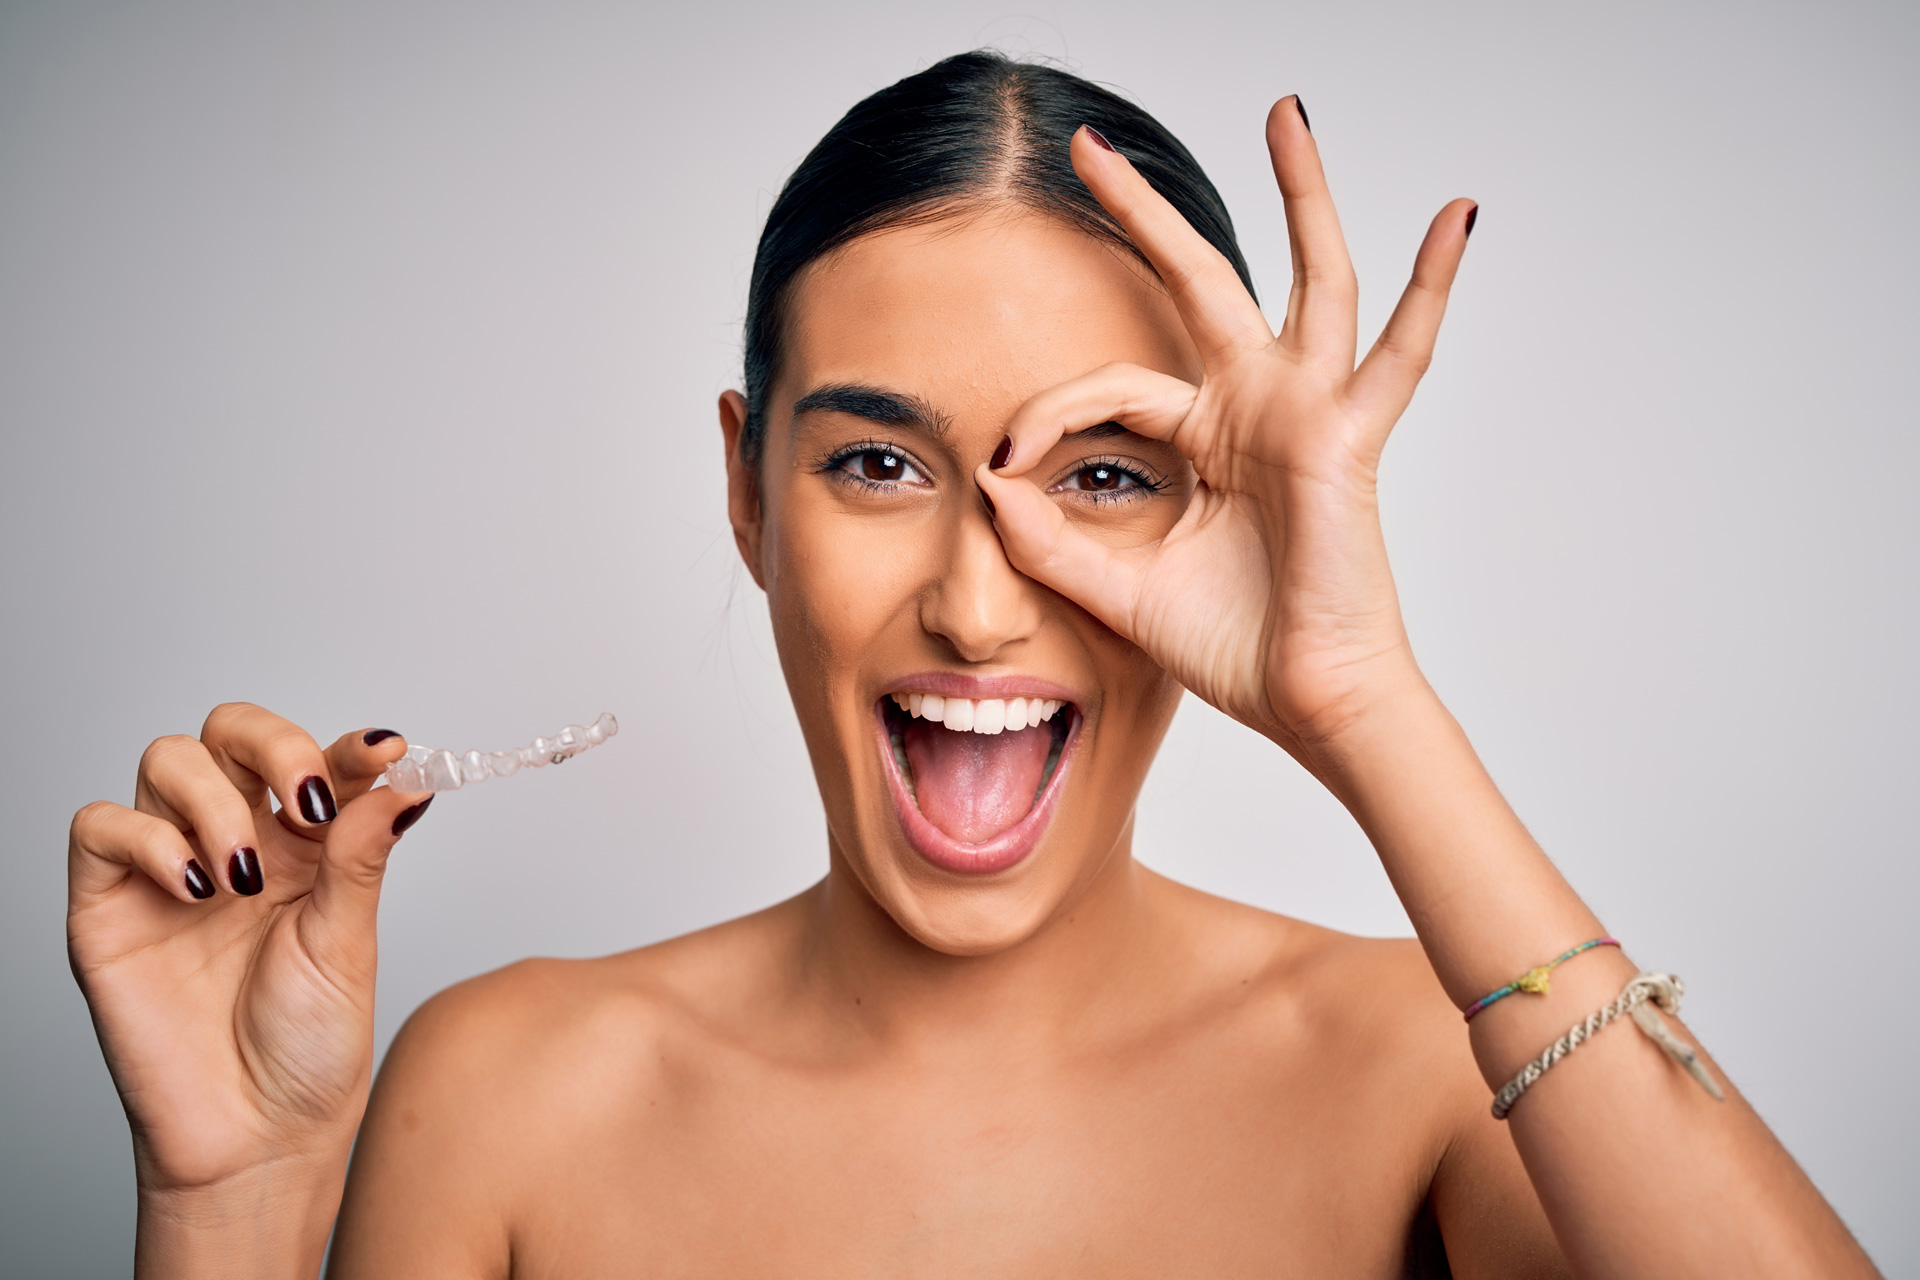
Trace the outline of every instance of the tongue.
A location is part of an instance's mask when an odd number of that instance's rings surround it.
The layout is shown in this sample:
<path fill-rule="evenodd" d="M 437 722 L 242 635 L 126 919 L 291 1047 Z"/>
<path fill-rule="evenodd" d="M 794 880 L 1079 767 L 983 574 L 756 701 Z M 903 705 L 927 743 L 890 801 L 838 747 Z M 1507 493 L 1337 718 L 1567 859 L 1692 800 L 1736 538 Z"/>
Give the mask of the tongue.
<path fill-rule="evenodd" d="M 1031 811 L 1052 744 L 1052 732 L 1048 724 L 996 735 L 951 730 L 923 720 L 913 720 L 902 731 L 904 750 L 912 770 L 918 805 L 924 816 L 943 832 L 962 843 L 981 843 L 1013 826 Z"/>

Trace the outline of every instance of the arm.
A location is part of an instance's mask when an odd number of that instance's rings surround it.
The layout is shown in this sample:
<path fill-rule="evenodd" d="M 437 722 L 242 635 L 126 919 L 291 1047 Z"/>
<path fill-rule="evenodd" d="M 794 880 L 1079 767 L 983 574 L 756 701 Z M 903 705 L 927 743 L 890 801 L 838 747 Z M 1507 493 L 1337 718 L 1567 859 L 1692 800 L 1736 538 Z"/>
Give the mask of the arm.
<path fill-rule="evenodd" d="M 1717 1071 L 1728 1100 L 1716 1103 L 1636 1029 L 1616 1026 L 1596 1037 L 1530 1088 L 1509 1116 L 1513 1139 L 1562 1245 L 1583 1271 L 1606 1275 L 1874 1275 L 1872 1267 L 1832 1210 L 1755 1113 Z M 1605 930 L 1539 849 L 1493 785 L 1459 727 L 1424 683 L 1411 682 L 1322 746 L 1321 776 L 1367 830 L 1448 994 L 1462 1007 L 1529 967 Z M 1557 971 L 1547 1000 L 1502 1000 L 1470 1023 L 1474 1053 L 1489 1087 L 1497 1089 L 1571 1025 L 1615 997 L 1636 969 L 1621 953 L 1607 947 Z"/>
<path fill-rule="evenodd" d="M 1135 366 L 1112 365 L 1035 396 L 1010 421 L 1008 460 L 977 472 L 1011 561 L 1138 644 L 1197 695 L 1280 744 L 1341 798 L 1371 838 L 1447 993 L 1462 1007 L 1524 970 L 1604 931 L 1499 796 L 1461 731 L 1420 674 L 1402 625 L 1376 506 L 1378 459 L 1427 365 L 1478 206 L 1455 200 L 1436 217 L 1415 261 L 1413 278 L 1380 339 L 1355 367 L 1357 287 L 1314 142 L 1294 98 L 1271 112 L 1266 133 L 1287 216 L 1296 279 L 1277 336 L 1227 263 L 1104 141 L 1082 129 L 1071 144 L 1076 170 L 1154 266 L 1182 317 L 1206 375 L 1199 385 Z M 1601 1275 L 1872 1273 L 1871 1264 L 1768 1130 L 1737 1095 L 1717 1104 L 1632 1026 L 1608 1030 L 1548 1074 L 1514 1108 L 1511 1134 L 1556 1236 L 1577 1271 Z M 1080 531 L 1022 475 L 1065 433 L 1111 421 L 1178 446 L 1199 481 L 1186 511 L 1164 540 L 1116 549 Z M 1496 1088 L 1573 1024 L 1618 995 L 1634 966 L 1605 948 L 1556 973 L 1549 998 L 1501 1001 L 1472 1022 L 1472 1048 L 1484 1079 Z M 1472 1220 L 1472 1192 L 1453 1184 L 1454 1222 Z M 1490 1184 L 1482 1209 L 1500 1200 Z"/>

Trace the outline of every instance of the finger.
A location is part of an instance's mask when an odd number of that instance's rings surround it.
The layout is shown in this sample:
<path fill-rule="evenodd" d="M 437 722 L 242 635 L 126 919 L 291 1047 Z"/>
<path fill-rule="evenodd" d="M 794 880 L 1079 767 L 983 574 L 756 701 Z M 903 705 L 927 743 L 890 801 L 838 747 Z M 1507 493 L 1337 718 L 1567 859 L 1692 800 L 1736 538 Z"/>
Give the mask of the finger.
<path fill-rule="evenodd" d="M 1014 568 L 1074 601 L 1123 638 L 1133 639 L 1132 620 L 1147 552 L 1143 549 L 1117 550 L 1095 540 L 1072 525 L 1061 510 L 1030 481 L 1000 477 L 983 465 L 976 469 L 976 480 L 988 498 L 1002 544 Z"/>
<path fill-rule="evenodd" d="M 216 875 L 232 891 L 243 896 L 258 894 L 265 884 L 253 809 L 200 741 L 180 734 L 155 740 L 141 761 L 135 808 L 191 833 L 209 864 L 205 869 Z"/>
<path fill-rule="evenodd" d="M 1358 285 L 1315 142 L 1296 94 L 1280 100 L 1270 111 L 1265 131 L 1273 168 L 1282 196 L 1292 260 L 1293 277 L 1286 318 L 1278 339 L 1289 348 L 1337 364 L 1341 375 L 1351 372 L 1356 346 Z"/>
<path fill-rule="evenodd" d="M 344 973 L 369 977 L 373 963 L 378 901 L 391 850 L 405 832 L 424 815 L 434 796 L 430 793 L 403 793 L 381 786 L 346 806 L 328 829 L 312 891 L 309 910 L 301 914 L 301 939 L 317 962 Z"/>
<path fill-rule="evenodd" d="M 200 735 L 213 757 L 259 811 L 266 805 L 262 783 L 280 800 L 282 822 L 310 837 L 336 817 L 337 805 L 325 755 L 311 736 L 297 725 L 256 705 L 230 702 L 213 709 Z"/>
<path fill-rule="evenodd" d="M 216 887 L 181 830 L 164 819 L 102 800 L 78 810 L 70 827 L 69 860 L 70 907 L 80 905 L 121 885 L 134 872 L 144 874 L 165 893 L 186 902 L 201 902 L 214 896 Z"/>
<path fill-rule="evenodd" d="M 345 734 L 325 750 L 326 759 L 336 787 L 335 800 L 342 808 L 373 787 L 387 766 L 403 756 L 407 748 L 407 741 L 394 730 L 374 728 Z"/>
<path fill-rule="evenodd" d="M 1469 199 L 1450 202 L 1434 219 L 1416 258 L 1412 278 L 1380 336 L 1347 386 L 1346 399 L 1359 417 L 1373 426 L 1376 447 L 1381 445 L 1410 400 L 1431 359 L 1447 302 L 1479 206 Z"/>
<path fill-rule="evenodd" d="M 1008 452 L 995 469 L 999 476 L 1019 476 L 1039 462 L 1064 435 L 1113 421 L 1140 435 L 1181 444 L 1177 433 L 1198 395 L 1198 388 L 1183 380 L 1136 365 L 1116 362 L 1038 393 L 1020 406 L 1006 426 Z"/>
<path fill-rule="evenodd" d="M 1274 338 L 1267 322 L 1228 259 L 1202 237 L 1170 203 L 1096 132 L 1083 125 L 1070 141 L 1070 158 L 1077 174 L 1147 258 L 1167 288 L 1204 362 L 1211 362 L 1234 351 L 1264 349 Z"/>

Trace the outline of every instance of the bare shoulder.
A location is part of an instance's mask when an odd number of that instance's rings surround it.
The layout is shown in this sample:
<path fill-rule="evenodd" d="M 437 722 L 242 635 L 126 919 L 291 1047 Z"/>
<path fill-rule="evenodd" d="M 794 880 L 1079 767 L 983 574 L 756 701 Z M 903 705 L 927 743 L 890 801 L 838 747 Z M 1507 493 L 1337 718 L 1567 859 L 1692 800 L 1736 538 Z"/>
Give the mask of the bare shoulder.
<path fill-rule="evenodd" d="M 1195 1003 L 1225 1028 L 1291 1062 L 1304 1053 L 1317 1058 L 1357 1090 L 1419 1100 L 1439 1143 L 1463 1107 L 1483 1106 L 1485 1090 L 1460 1021 L 1416 938 L 1363 938 L 1170 883 L 1165 883 L 1187 930 L 1204 939 L 1197 974 L 1201 999 Z"/>
<path fill-rule="evenodd" d="M 1562 1276 L 1567 1269 L 1507 1129 L 1488 1114 L 1490 1091 L 1475 1062 L 1459 1011 L 1448 999 L 1417 940 L 1358 937 L 1174 886 L 1173 907 L 1186 918 L 1185 931 L 1205 939 L 1200 1007 L 1209 1010 L 1197 1038 L 1215 1045 L 1214 1059 L 1250 1061 L 1260 1086 L 1248 1108 L 1272 1108 L 1292 1134 L 1318 1132 L 1331 1169 L 1347 1159 L 1355 1185 L 1383 1183 L 1403 1189 L 1412 1251 L 1436 1249 L 1440 1233 L 1453 1275 Z M 1409 1252 L 1409 1275 L 1422 1272 Z"/>
<path fill-rule="evenodd" d="M 669 1069 L 704 1042 L 724 1040 L 743 1002 L 776 999 L 793 915 L 791 904 L 785 904 L 656 944 L 605 957 L 582 959 L 530 958 L 458 984 L 430 999 L 410 1018 L 391 1051 L 382 1076 L 394 1075 L 394 1088 L 429 1087 L 437 1093 L 498 1098 L 537 1089 L 534 1102 L 548 1123 L 563 1119 L 567 1092 L 542 1087 L 558 1076 L 577 1077 L 608 1064 L 628 1074 Z M 603 1092 L 590 1109 L 602 1115 L 607 1100 Z"/>
<path fill-rule="evenodd" d="M 1248 998 L 1289 998 L 1318 1017 L 1376 1022 L 1389 1012 L 1422 1025 L 1459 1021 L 1416 938 L 1365 938 L 1220 897 L 1155 876 L 1186 931 L 1205 938 L 1206 979 L 1217 983 L 1233 976 Z"/>
<path fill-rule="evenodd" d="M 332 1276 L 502 1274 L 513 1223 L 539 1186 L 607 1144 L 614 1133 L 644 1141 L 650 1125 L 673 1113 L 673 1094 L 702 1089 L 714 1056 L 729 1052 L 743 1002 L 779 1000 L 779 954 L 791 928 L 792 904 L 782 906 L 638 950 L 596 959 L 529 959 L 458 984 L 429 999 L 408 1019 L 382 1065 L 356 1147 L 333 1254 Z"/>

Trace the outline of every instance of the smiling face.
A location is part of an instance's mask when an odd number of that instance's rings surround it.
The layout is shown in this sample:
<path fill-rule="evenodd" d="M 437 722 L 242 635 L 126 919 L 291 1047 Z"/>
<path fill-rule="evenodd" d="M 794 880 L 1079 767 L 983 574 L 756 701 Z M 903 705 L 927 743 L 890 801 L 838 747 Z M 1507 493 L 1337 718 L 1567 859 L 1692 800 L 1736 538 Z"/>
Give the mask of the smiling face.
<path fill-rule="evenodd" d="M 1111 361 L 1128 361 L 1197 381 L 1198 360 L 1160 284 L 1130 256 L 1053 218 L 999 208 L 865 235 L 813 265 L 796 281 L 757 468 L 737 456 L 744 401 L 723 396 L 733 522 L 743 555 L 768 596 L 776 642 L 825 805 L 836 872 L 850 872 L 880 906 L 921 943 L 951 954 L 988 954 L 1016 944 L 1065 914 L 1106 871 L 1126 858 L 1136 797 L 1182 691 L 1134 646 L 1008 564 L 972 473 L 996 451 L 1012 413 L 1033 394 Z M 1110 426 L 1066 437 L 1030 475 L 1081 528 L 1117 546 L 1145 544 L 1171 529 L 1191 495 L 1191 470 L 1171 447 Z"/>

